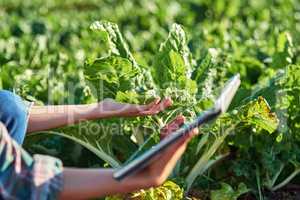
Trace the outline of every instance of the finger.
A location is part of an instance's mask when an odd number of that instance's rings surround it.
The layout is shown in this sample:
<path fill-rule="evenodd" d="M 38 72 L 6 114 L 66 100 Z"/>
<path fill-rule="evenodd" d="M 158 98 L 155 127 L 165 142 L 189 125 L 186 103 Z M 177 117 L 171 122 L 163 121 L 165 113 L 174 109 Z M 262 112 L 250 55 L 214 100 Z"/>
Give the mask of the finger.
<path fill-rule="evenodd" d="M 172 103 L 173 103 L 171 98 L 170 97 L 166 97 L 162 102 L 163 102 L 163 105 L 167 107 L 172 105 Z"/>
<path fill-rule="evenodd" d="M 146 105 L 129 104 L 126 104 L 126 109 L 130 111 L 130 114 L 138 112 L 142 113 L 139 115 L 141 115 L 145 114 L 142 112 L 146 112 L 150 110 L 150 109 L 158 104 L 159 104 L 160 100 L 160 97 L 159 97 L 157 98 L 156 98 L 150 103 Z"/>
<path fill-rule="evenodd" d="M 183 125 L 185 121 L 185 117 L 182 115 L 178 115 L 175 119 L 166 125 L 166 126 L 162 128 L 161 133 L 161 139 L 165 138 L 168 135 L 178 129 L 179 129 L 179 127 Z"/>
<path fill-rule="evenodd" d="M 168 107 L 172 105 L 172 101 L 171 98 L 168 97 L 168 98 L 163 99 L 161 102 L 152 108 L 153 110 L 157 110 L 159 112 L 164 110 Z"/>
<path fill-rule="evenodd" d="M 188 133 L 188 134 L 184 136 L 183 140 L 186 144 L 187 143 L 195 136 L 199 134 L 199 132 L 198 128 L 194 128 L 193 130 Z"/>
<path fill-rule="evenodd" d="M 162 98 L 158 97 L 156 98 L 150 103 L 149 104 L 140 106 L 142 109 L 139 111 L 145 111 L 146 112 L 150 110 L 154 107 L 158 105 L 160 103 L 161 99 Z"/>
<path fill-rule="evenodd" d="M 146 104 L 146 109 L 149 109 L 156 105 L 160 102 L 161 98 L 159 97 L 157 98 L 155 98 L 152 102 L 147 105 Z"/>
<path fill-rule="evenodd" d="M 174 132 L 180 128 L 184 123 L 185 119 L 184 117 L 185 116 L 179 115 L 171 122 L 163 128 L 162 127 L 161 134 L 161 139 L 165 138 L 167 136 L 173 132 Z M 183 136 L 183 140 L 185 140 L 185 138 L 190 138 L 190 139 L 194 137 L 194 136 L 199 134 L 199 132 L 198 128 L 194 128 L 194 129 L 190 131 Z"/>
<path fill-rule="evenodd" d="M 146 105 L 129 104 L 125 103 L 118 103 L 118 107 L 119 106 L 117 110 L 120 111 L 124 112 L 126 116 L 137 116 L 150 115 L 143 112 L 148 111 L 149 111 L 150 108 L 160 103 L 160 99 L 159 97 L 155 99 L 150 103 Z"/>
<path fill-rule="evenodd" d="M 147 110 L 143 112 L 143 114 L 148 115 L 158 114 L 160 112 L 164 110 L 168 107 L 172 105 L 172 101 L 171 98 L 167 98 L 163 99 L 160 103 L 156 104 L 155 104 L 150 108 Z"/>
<path fill-rule="evenodd" d="M 137 106 L 141 109 L 139 110 L 141 113 L 141 115 L 147 115 L 151 114 L 148 112 L 151 110 L 160 103 L 161 98 L 159 97 L 157 98 L 156 98 L 150 103 L 146 105 Z"/>

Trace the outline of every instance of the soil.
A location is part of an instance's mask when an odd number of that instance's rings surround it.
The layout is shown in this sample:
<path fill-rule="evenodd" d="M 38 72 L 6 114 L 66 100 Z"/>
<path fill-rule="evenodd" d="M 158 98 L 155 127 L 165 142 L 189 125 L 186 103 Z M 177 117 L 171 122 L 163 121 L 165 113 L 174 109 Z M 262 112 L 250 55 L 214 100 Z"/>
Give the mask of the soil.
<path fill-rule="evenodd" d="M 264 193 L 266 198 L 266 200 L 300 200 L 300 185 L 296 185 L 290 184 L 288 185 L 282 189 L 274 192 L 269 191 L 265 191 Z M 209 200 L 209 193 L 204 191 L 191 190 L 189 194 L 187 200 Z M 254 195 L 253 195 L 249 193 L 238 198 L 238 200 L 257 200 Z"/>

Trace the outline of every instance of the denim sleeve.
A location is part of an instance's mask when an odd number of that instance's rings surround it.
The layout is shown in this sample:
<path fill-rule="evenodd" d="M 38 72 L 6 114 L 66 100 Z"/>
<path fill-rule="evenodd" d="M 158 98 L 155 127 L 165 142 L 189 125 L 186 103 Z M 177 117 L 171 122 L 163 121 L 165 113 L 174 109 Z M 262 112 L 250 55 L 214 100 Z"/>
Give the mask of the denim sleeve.
<path fill-rule="evenodd" d="M 6 127 L 10 136 L 19 144 L 21 145 L 23 143 L 27 129 L 28 119 L 30 107 L 31 107 L 32 103 L 24 101 L 17 95 L 9 91 L 5 90 L 0 90 L 0 120 Z"/>
<path fill-rule="evenodd" d="M 12 140 L 5 127 L 0 122 L 0 199 L 17 199 L 40 200 L 51 200 L 57 199 L 60 192 L 63 186 L 63 177 L 62 172 L 63 168 L 62 163 L 59 159 L 48 156 L 40 155 L 35 155 L 32 157 L 13 140 Z"/>
<path fill-rule="evenodd" d="M 27 117 L 29 116 L 30 110 L 34 103 L 35 102 L 31 102 L 29 101 L 23 100 L 23 102 L 25 109 Z"/>

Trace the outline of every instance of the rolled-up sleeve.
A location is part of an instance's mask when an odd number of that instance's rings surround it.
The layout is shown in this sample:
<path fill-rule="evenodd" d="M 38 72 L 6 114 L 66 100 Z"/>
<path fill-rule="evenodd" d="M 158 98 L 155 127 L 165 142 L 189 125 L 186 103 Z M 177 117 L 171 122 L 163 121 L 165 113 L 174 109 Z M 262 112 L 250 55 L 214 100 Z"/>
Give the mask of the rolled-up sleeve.
<path fill-rule="evenodd" d="M 34 105 L 34 102 L 26 101 L 28 100 L 23 100 L 24 106 L 26 110 L 27 117 L 26 121 L 28 121 L 28 119 L 30 112 L 31 107 Z"/>
<path fill-rule="evenodd" d="M 53 157 L 42 155 L 35 155 L 32 157 L 15 142 L 8 134 L 5 127 L 0 122 L 0 194 L 3 199 L 18 199 L 41 200 L 57 199 L 60 192 L 63 186 L 63 180 L 62 173 L 63 167 L 62 162 L 58 159 Z"/>
<path fill-rule="evenodd" d="M 32 105 L 32 103 L 27 101 L 22 100 L 22 98 L 14 93 L 11 92 L 6 90 L 0 90 L 0 120 L 6 127 L 10 136 L 19 144 L 21 145 L 23 142 L 26 134 L 29 117 L 30 109 Z"/>

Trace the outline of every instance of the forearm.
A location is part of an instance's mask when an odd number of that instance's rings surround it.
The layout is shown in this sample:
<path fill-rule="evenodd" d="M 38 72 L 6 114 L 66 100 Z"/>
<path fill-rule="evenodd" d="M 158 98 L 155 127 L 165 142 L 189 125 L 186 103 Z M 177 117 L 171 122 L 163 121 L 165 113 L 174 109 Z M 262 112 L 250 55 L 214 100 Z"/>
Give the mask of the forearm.
<path fill-rule="evenodd" d="M 114 170 L 110 169 L 79 169 L 65 168 L 63 173 L 64 181 L 64 187 L 62 193 L 61 191 L 60 199 L 87 199 L 91 198 L 102 197 L 119 193 L 128 193 L 136 190 L 144 186 L 145 188 L 145 184 L 134 180 L 127 180 L 120 182 L 114 180 L 112 176 Z"/>
<path fill-rule="evenodd" d="M 32 132 L 50 129 L 72 124 L 77 123 L 84 120 L 88 120 L 104 118 L 115 117 L 129 117 L 151 115 L 156 114 L 163 110 L 172 104 L 171 99 L 167 98 L 162 101 L 161 102 L 159 98 L 146 105 L 139 105 L 123 103 L 116 102 L 111 99 L 106 99 L 98 103 L 93 104 L 79 105 L 69 105 L 47 106 L 33 106 L 30 111 L 27 132 Z"/>
<path fill-rule="evenodd" d="M 32 132 L 50 129 L 72 124 L 77 123 L 81 121 L 86 120 L 98 119 L 104 116 L 105 113 L 101 113 L 101 111 L 99 108 L 99 104 L 88 104 L 86 105 L 68 105 L 46 106 L 34 106 L 31 108 L 28 123 L 28 127 L 27 132 Z"/>

